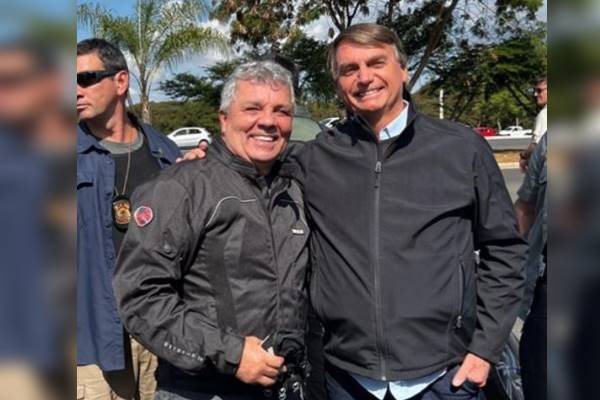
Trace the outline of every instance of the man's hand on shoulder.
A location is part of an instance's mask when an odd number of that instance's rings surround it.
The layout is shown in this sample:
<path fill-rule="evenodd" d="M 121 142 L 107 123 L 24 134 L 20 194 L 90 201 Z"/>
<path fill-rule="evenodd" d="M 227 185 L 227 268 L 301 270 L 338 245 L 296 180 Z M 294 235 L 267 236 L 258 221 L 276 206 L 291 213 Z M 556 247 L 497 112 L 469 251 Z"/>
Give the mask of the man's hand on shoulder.
<path fill-rule="evenodd" d="M 197 147 L 192 149 L 187 152 L 181 157 L 177 158 L 176 161 L 178 163 L 182 161 L 189 161 L 198 159 L 202 159 L 206 157 L 208 150 L 208 144 L 203 141 Z"/>
<path fill-rule="evenodd" d="M 263 386 L 270 386 L 274 384 L 279 373 L 283 366 L 284 362 L 283 358 L 272 354 L 263 349 L 261 340 L 256 337 L 246 337 L 244 344 L 241 360 L 235 376 L 244 383 L 251 384 L 259 384 Z"/>
<path fill-rule="evenodd" d="M 482 388 L 486 385 L 490 369 L 490 363 L 487 361 L 473 354 L 469 353 L 464 359 L 462 364 L 453 378 L 452 383 L 453 387 L 459 387 L 463 385 L 466 380 L 467 380 L 481 388 Z"/>

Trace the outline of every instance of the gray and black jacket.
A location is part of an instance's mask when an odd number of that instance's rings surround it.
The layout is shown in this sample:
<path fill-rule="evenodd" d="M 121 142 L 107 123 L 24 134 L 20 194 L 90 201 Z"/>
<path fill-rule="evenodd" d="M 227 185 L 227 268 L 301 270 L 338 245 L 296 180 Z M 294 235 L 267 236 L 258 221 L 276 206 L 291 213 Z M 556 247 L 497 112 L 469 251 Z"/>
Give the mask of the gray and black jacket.
<path fill-rule="evenodd" d="M 487 142 L 467 127 L 419 114 L 411 105 L 406 128 L 399 137 L 379 142 L 367 124 L 357 118 L 350 118 L 335 128 L 320 133 L 316 140 L 306 144 L 287 159 L 297 161 L 299 180 L 303 186 L 308 214 L 312 221 L 311 248 L 314 270 L 311 281 L 311 302 L 325 329 L 325 357 L 328 362 L 347 371 L 380 380 L 395 380 L 421 377 L 459 363 L 468 351 L 492 362 L 497 361 L 516 317 L 523 290 L 522 266 L 528 247 L 518 232 L 512 204 L 501 173 Z M 480 250 L 481 264 L 475 265 L 474 250 Z"/>
<path fill-rule="evenodd" d="M 143 205 L 152 210 L 153 218 L 144 226 L 139 226 L 133 217 L 118 258 L 113 284 L 120 314 L 128 332 L 159 357 L 159 385 L 180 387 L 196 382 L 221 380 L 221 386 L 235 383 L 234 375 L 240 360 L 245 336 L 264 338 L 278 330 L 305 332 L 307 299 L 306 270 L 309 257 L 307 247 L 309 232 L 305 219 L 300 188 L 296 182 L 281 175 L 280 162 L 276 164 L 268 177 L 259 177 L 251 164 L 233 155 L 218 138 L 205 159 L 178 164 L 162 172 L 156 179 L 141 186 L 133 196 L 132 211 Z M 181 372 L 205 375 L 206 379 L 195 377 L 183 380 Z"/>

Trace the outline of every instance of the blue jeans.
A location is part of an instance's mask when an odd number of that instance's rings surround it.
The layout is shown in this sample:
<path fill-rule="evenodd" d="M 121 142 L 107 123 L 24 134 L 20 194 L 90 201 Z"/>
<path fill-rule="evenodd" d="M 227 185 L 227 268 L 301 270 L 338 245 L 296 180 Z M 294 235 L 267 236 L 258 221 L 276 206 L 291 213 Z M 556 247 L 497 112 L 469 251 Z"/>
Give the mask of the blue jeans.
<path fill-rule="evenodd" d="M 469 382 L 465 382 L 461 387 L 457 388 L 452 387 L 451 382 L 459 366 L 455 366 L 421 393 L 415 396 L 410 398 L 410 400 L 477 400 L 480 389 L 475 385 Z M 328 394 L 330 400 L 364 400 L 369 399 L 376 400 L 376 397 L 369 394 L 348 374 L 341 376 L 339 371 L 335 375 L 344 379 L 334 378 L 328 371 L 326 374 L 326 381 Z M 388 390 L 384 400 L 394 400 L 394 398 Z"/>

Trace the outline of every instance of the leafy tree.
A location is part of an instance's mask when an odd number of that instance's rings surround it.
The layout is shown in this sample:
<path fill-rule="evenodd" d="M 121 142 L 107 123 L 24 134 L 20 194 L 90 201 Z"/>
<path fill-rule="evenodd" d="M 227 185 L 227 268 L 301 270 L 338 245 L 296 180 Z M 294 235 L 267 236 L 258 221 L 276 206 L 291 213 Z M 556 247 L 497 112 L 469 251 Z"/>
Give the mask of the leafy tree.
<path fill-rule="evenodd" d="M 175 100 L 186 101 L 192 100 L 202 102 L 208 105 L 218 108 L 220 101 L 220 96 L 222 88 L 227 78 L 240 63 L 242 59 L 237 59 L 232 61 L 225 61 L 217 63 L 210 67 L 206 68 L 206 76 L 200 77 L 187 73 L 182 73 L 175 75 L 172 79 L 166 80 L 160 83 L 160 88 L 166 95 Z"/>
<path fill-rule="evenodd" d="M 378 22 L 386 25 L 398 33 L 411 60 L 409 67 L 411 77 L 408 88 L 413 88 L 424 73 L 430 72 L 431 63 L 443 63 L 446 59 L 467 48 L 496 42 L 511 37 L 519 36 L 526 32 L 536 28 L 539 24 L 535 17 L 535 13 L 543 4 L 543 0 L 501 0 L 489 1 L 481 0 L 471 3 L 464 0 L 402 1 L 388 1 L 388 7 L 379 13 Z"/>
<path fill-rule="evenodd" d="M 153 115 L 153 126 L 166 134 L 178 128 L 188 126 L 198 126 L 206 128 L 213 136 L 219 134 L 220 130 L 216 108 L 201 102 L 191 101 L 178 102 L 176 101 L 170 101 L 166 102 L 151 102 L 149 105 Z M 133 110 L 138 116 L 141 109 L 141 104 L 137 104 L 133 106 Z"/>
<path fill-rule="evenodd" d="M 299 88 L 301 100 L 334 101 L 336 97 L 335 87 L 328 70 L 326 61 L 327 49 L 327 44 L 315 40 L 298 31 L 295 35 L 291 36 L 282 48 L 281 53 L 293 61 L 297 66 L 299 70 Z"/>
<path fill-rule="evenodd" d="M 200 19 L 208 14 L 203 0 L 136 0 L 133 16 L 124 17 L 116 16 L 99 4 L 85 3 L 78 7 L 78 22 L 82 25 L 90 28 L 94 35 L 108 40 L 125 50 L 131 55 L 139 73 L 135 76 L 140 90 L 141 114 L 143 121 L 150 122 L 149 98 L 154 76 L 160 68 L 173 66 L 194 54 L 211 48 L 224 52 L 227 48 L 226 40 L 215 30 L 199 26 Z"/>
<path fill-rule="evenodd" d="M 461 121 L 472 126 L 481 124 L 495 126 L 513 124 L 516 119 L 531 127 L 536 110 L 535 102 L 529 91 L 536 77 L 544 73 L 546 69 L 546 54 L 544 42 L 540 32 L 535 31 L 492 45 L 480 44 L 464 48 L 455 55 L 443 61 L 439 60 L 430 67 L 436 77 L 421 90 L 418 97 L 420 101 L 428 105 L 430 111 L 437 115 L 437 97 L 439 89 L 443 88 L 447 96 L 445 101 L 447 118 Z"/>
<path fill-rule="evenodd" d="M 396 31 L 403 40 L 412 62 L 409 66 L 411 73 L 410 90 L 428 70 L 432 58 L 443 58 L 464 44 L 471 45 L 478 42 L 510 36 L 529 29 L 536 24 L 535 13 L 543 4 L 543 0 L 479 0 L 471 3 L 466 0 L 388 0 L 382 3 L 365 0 L 257 0 L 251 1 L 233 0 L 217 0 L 213 15 L 224 22 L 231 21 L 232 43 L 245 43 L 255 48 L 266 46 L 272 51 L 279 51 L 286 41 L 293 39 L 300 28 L 326 14 L 338 30 L 343 30 L 355 23 L 358 17 L 372 16 L 379 23 L 387 26 Z M 329 34 L 332 38 L 334 32 L 330 29 Z"/>
<path fill-rule="evenodd" d="M 352 24 L 359 15 L 365 16 L 369 14 L 368 0 L 254 0 L 250 1 L 238 0 L 217 0 L 212 15 L 223 22 L 231 21 L 231 41 L 236 44 L 245 43 L 254 48 L 266 47 L 270 51 L 278 51 L 282 42 L 297 31 L 298 27 L 305 25 L 317 19 L 322 15 L 329 15 L 338 30 L 343 30 Z M 329 36 L 333 37 L 334 31 L 330 29 Z"/>

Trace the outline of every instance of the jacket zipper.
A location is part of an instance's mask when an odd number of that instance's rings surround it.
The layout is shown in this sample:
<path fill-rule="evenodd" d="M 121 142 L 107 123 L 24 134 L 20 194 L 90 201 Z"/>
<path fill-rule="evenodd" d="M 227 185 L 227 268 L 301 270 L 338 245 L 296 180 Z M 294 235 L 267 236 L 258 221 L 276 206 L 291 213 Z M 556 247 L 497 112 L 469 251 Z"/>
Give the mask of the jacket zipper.
<path fill-rule="evenodd" d="M 464 271 L 462 259 L 458 267 L 458 274 L 459 272 L 458 281 L 458 311 L 455 323 L 455 328 L 458 329 L 462 328 L 463 324 L 463 318 L 462 314 L 463 310 L 464 285 Z"/>
<path fill-rule="evenodd" d="M 374 240 L 373 261 L 374 276 L 376 331 L 376 343 L 378 350 L 379 360 L 380 364 L 381 380 L 386 381 L 386 360 L 384 348 L 384 343 L 382 309 L 382 301 L 380 275 L 380 210 L 380 197 L 381 175 L 382 170 L 381 151 L 380 145 L 377 141 L 376 145 L 377 153 L 377 157 L 374 171 L 375 175 L 374 190 L 374 229 L 373 236 Z"/>
<path fill-rule="evenodd" d="M 277 196 L 273 196 L 268 186 L 265 186 L 265 193 L 263 196 L 259 185 L 257 185 L 261 196 L 265 199 L 260 203 L 268 223 L 268 227 L 271 241 L 271 250 L 275 265 L 275 274 L 277 289 L 276 300 L 277 298 L 276 313 L 277 311 L 276 320 L 276 329 L 279 329 L 280 323 L 280 309 L 281 301 L 280 297 L 281 291 L 281 284 L 279 274 L 279 269 L 278 258 L 275 250 L 276 246 L 273 232 L 271 215 L 272 199 Z M 274 187 L 276 182 L 272 182 L 271 187 Z"/>

